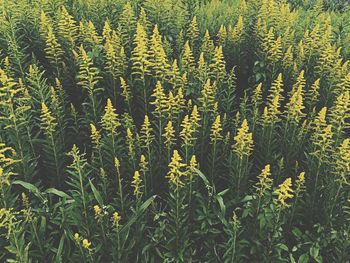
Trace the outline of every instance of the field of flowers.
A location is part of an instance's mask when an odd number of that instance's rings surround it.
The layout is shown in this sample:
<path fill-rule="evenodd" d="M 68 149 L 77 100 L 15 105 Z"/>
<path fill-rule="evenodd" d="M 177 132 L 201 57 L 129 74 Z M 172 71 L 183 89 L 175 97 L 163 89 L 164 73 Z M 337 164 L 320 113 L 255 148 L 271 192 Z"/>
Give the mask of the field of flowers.
<path fill-rule="evenodd" d="M 0 170 L 0 262 L 39 263 L 79 262 L 158 263 L 184 262 L 267 263 L 283 262 L 300 263 L 350 263 L 350 11 L 347 1 L 297 0 L 69 0 L 0 0 Z"/>

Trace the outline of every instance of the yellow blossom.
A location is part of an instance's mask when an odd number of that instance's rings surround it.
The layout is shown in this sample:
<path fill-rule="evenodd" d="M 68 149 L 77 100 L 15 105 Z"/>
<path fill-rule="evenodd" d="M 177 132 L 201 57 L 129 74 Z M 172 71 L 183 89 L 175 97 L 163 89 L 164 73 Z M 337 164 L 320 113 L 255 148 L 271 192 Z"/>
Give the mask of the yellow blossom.
<path fill-rule="evenodd" d="M 290 205 L 286 203 L 287 200 L 293 198 L 294 195 L 293 194 L 294 192 L 292 188 L 292 182 L 291 178 L 287 178 L 282 184 L 280 184 L 275 192 L 277 194 L 277 198 L 276 202 L 279 209 L 279 210 L 283 210 L 285 208 L 289 207 Z"/>
<path fill-rule="evenodd" d="M 246 119 L 244 119 L 242 123 L 242 125 L 238 130 L 237 134 L 234 138 L 235 141 L 233 145 L 232 144 L 232 149 L 241 159 L 245 156 L 249 156 L 251 153 L 253 149 L 253 145 L 254 145 L 252 137 L 252 133 L 249 133 L 249 128 L 248 123 Z"/>
<path fill-rule="evenodd" d="M 142 186 L 142 182 L 141 177 L 139 171 L 135 171 L 133 176 L 133 180 L 132 180 L 131 184 L 133 188 L 134 197 L 139 198 L 142 196 L 142 192 L 141 190 Z"/>
<path fill-rule="evenodd" d="M 175 189 L 178 190 L 178 188 L 183 186 L 184 184 L 182 177 L 186 176 L 186 172 L 182 169 L 187 166 L 185 165 L 187 164 L 182 163 L 182 159 L 177 150 L 174 150 L 173 155 L 171 159 L 171 161 L 168 166 L 169 167 L 169 171 L 166 177 L 167 178 L 168 178 L 170 183 L 175 186 Z"/>
<path fill-rule="evenodd" d="M 260 197 L 263 196 L 266 191 L 267 190 L 271 189 L 272 180 L 271 177 L 270 166 L 268 163 L 261 172 L 258 177 L 259 181 L 256 183 L 255 187 Z"/>
<path fill-rule="evenodd" d="M 212 143 L 215 143 L 223 139 L 223 137 L 221 133 L 222 132 L 222 128 L 221 124 L 220 115 L 218 115 L 215 120 L 213 124 L 212 123 L 210 138 Z"/>

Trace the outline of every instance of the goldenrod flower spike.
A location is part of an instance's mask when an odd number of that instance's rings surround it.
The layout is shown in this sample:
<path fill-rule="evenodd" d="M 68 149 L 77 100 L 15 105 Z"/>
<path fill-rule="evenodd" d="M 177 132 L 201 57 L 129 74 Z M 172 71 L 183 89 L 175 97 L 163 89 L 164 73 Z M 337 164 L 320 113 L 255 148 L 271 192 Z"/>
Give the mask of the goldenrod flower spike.
<path fill-rule="evenodd" d="M 252 101 L 255 107 L 257 107 L 261 105 L 262 101 L 262 83 L 259 83 L 254 90 L 252 97 Z"/>
<path fill-rule="evenodd" d="M 350 127 L 348 121 L 350 118 L 350 98 L 349 91 L 345 91 L 342 93 L 337 97 L 335 102 L 332 108 L 330 109 L 330 113 L 329 117 L 330 123 L 333 127 L 334 130 L 337 136 L 341 136 L 345 129 Z"/>
<path fill-rule="evenodd" d="M 105 108 L 105 112 L 102 118 L 101 122 L 102 128 L 106 131 L 111 135 L 115 135 L 117 132 L 117 127 L 119 127 L 121 125 L 118 119 L 118 114 L 116 113 L 116 109 L 114 108 L 110 99 L 107 99 L 107 102 Z"/>
<path fill-rule="evenodd" d="M 95 215 L 95 219 L 99 219 L 103 216 L 103 212 L 101 208 L 97 205 L 96 205 L 93 207 Z"/>
<path fill-rule="evenodd" d="M 153 34 L 150 41 L 149 56 L 150 65 L 154 73 L 154 74 L 157 79 L 164 79 L 169 68 L 168 61 L 166 54 L 163 47 L 162 38 L 158 30 L 158 26 L 156 24 L 153 31 Z"/>
<path fill-rule="evenodd" d="M 335 158 L 335 168 L 336 174 L 340 176 L 340 181 L 341 185 L 349 185 L 350 183 L 350 139 L 345 139 L 338 147 L 334 156 Z"/>
<path fill-rule="evenodd" d="M 133 180 L 132 180 L 131 184 L 133 188 L 133 191 L 134 195 L 137 199 L 141 197 L 142 195 L 142 189 L 141 191 L 142 186 L 142 182 L 141 177 L 139 171 L 135 171 L 133 176 Z"/>
<path fill-rule="evenodd" d="M 227 37 L 228 33 L 227 35 L 227 30 L 225 26 L 223 25 L 221 25 L 218 32 L 217 36 L 218 40 L 218 45 L 226 46 L 224 45 L 226 45 Z"/>
<path fill-rule="evenodd" d="M 254 187 L 255 187 L 259 196 L 262 197 L 265 193 L 267 190 L 271 189 L 272 181 L 273 181 L 271 177 L 270 166 L 268 163 L 263 169 L 259 175 L 258 178 L 259 180 Z"/>
<path fill-rule="evenodd" d="M 291 178 L 287 178 L 282 184 L 280 184 L 275 192 L 277 195 L 277 199 L 275 200 L 280 211 L 281 210 L 282 210 L 290 206 L 290 205 L 286 203 L 287 200 L 293 198 L 294 194 L 293 194 L 294 192 L 292 188 L 292 183 Z"/>
<path fill-rule="evenodd" d="M 133 161 L 135 156 L 135 151 L 134 138 L 133 134 L 130 128 L 127 128 L 126 145 L 127 143 L 128 151 L 128 155 Z"/>
<path fill-rule="evenodd" d="M 205 54 L 205 58 L 211 58 L 212 54 L 213 56 L 214 48 L 214 43 L 212 39 L 211 41 L 210 35 L 208 30 L 206 30 L 204 37 L 202 41 L 202 44 L 200 50 L 203 55 L 203 59 L 204 61 L 204 56 Z"/>
<path fill-rule="evenodd" d="M 153 130 L 150 123 L 148 115 L 145 115 L 144 121 L 141 127 L 141 130 L 140 134 L 141 134 L 140 138 L 142 142 L 141 146 L 144 147 L 149 147 L 149 146 L 153 141 L 154 139 Z"/>
<path fill-rule="evenodd" d="M 186 176 L 186 172 L 182 169 L 187 165 L 183 163 L 182 164 L 182 159 L 177 150 L 174 150 L 173 155 L 171 159 L 171 161 L 168 166 L 169 167 L 169 171 L 167 174 L 166 178 L 168 178 L 170 183 L 175 187 L 175 188 L 177 192 L 178 188 L 184 186 L 184 183 L 182 177 Z"/>
<path fill-rule="evenodd" d="M 220 46 L 215 48 L 214 55 L 212 61 L 212 62 L 209 67 L 210 67 L 211 73 L 210 75 L 216 80 L 221 80 L 225 77 L 226 73 L 226 66 L 222 48 L 222 46 Z"/>
<path fill-rule="evenodd" d="M 304 192 L 306 188 L 305 183 L 305 172 L 301 172 L 298 176 L 295 182 L 296 188 L 295 193 L 296 191 L 296 196 L 298 196 L 303 192 Z"/>
<path fill-rule="evenodd" d="M 163 117 L 168 107 L 167 104 L 167 99 L 162 85 L 160 81 L 157 81 L 156 86 L 152 95 L 150 96 L 154 98 L 154 101 L 153 101 L 149 103 L 155 106 L 155 112 L 154 110 L 155 115 L 159 118 Z"/>
<path fill-rule="evenodd" d="M 126 103 L 126 105 L 127 103 L 130 108 L 129 104 L 130 106 L 130 101 L 132 97 L 131 91 L 129 87 L 123 77 L 120 77 L 120 84 L 122 91 L 121 95 L 124 97 Z"/>
<path fill-rule="evenodd" d="M 166 139 L 165 140 L 164 143 L 168 150 L 169 149 L 175 144 L 175 131 L 173 127 L 172 121 L 168 121 L 168 122 L 165 128 L 164 127 L 164 132 L 162 136 Z"/>
<path fill-rule="evenodd" d="M 133 75 L 138 79 L 142 81 L 144 81 L 146 75 L 150 74 L 150 69 L 151 63 L 149 59 L 148 46 L 148 39 L 147 34 L 144 28 L 141 24 L 138 23 L 137 26 L 135 38 L 134 43 L 135 47 L 132 52 L 132 55 L 131 60 L 133 63 L 132 68 L 133 70 L 132 75 Z"/>
<path fill-rule="evenodd" d="M 119 213 L 118 212 L 114 212 L 111 219 L 113 227 L 117 229 L 119 228 L 120 224 L 121 217 Z"/>
<path fill-rule="evenodd" d="M 240 128 L 238 129 L 237 134 L 234 138 L 234 144 L 232 145 L 232 149 L 239 157 L 241 160 L 244 156 L 248 156 L 251 154 L 254 145 L 252 137 L 252 133 L 249 133 L 249 128 L 248 123 L 246 119 L 244 119 Z"/>
<path fill-rule="evenodd" d="M 183 51 L 181 62 L 181 64 L 182 68 L 186 70 L 188 73 L 192 73 L 194 71 L 195 67 L 195 62 L 193 54 L 188 41 L 187 40 L 184 46 Z"/>
<path fill-rule="evenodd" d="M 62 62 L 62 57 L 64 53 L 64 52 L 55 35 L 53 31 L 53 29 L 51 25 L 49 25 L 47 29 L 46 44 L 45 52 L 46 52 L 47 57 L 54 66 L 58 69 L 58 68 Z"/>
<path fill-rule="evenodd" d="M 168 73 L 168 82 L 173 85 L 174 89 L 180 86 L 181 86 L 182 82 L 180 71 L 178 66 L 177 59 L 174 59 L 173 63 L 171 67 L 171 69 L 169 69 L 167 75 Z"/>
<path fill-rule="evenodd" d="M 229 28 L 228 33 L 228 37 L 233 43 L 237 45 L 241 41 L 243 33 L 244 27 L 243 19 L 244 20 L 242 15 L 239 15 L 236 25 L 232 28 L 233 27 Z"/>
<path fill-rule="evenodd" d="M 207 113 L 208 112 L 212 112 L 214 107 L 215 102 L 216 102 L 215 98 L 216 94 L 216 83 L 214 82 L 212 86 L 210 83 L 210 79 L 208 79 L 205 83 L 201 91 L 201 95 L 198 99 L 198 100 L 200 103 L 200 111 Z"/>
<path fill-rule="evenodd" d="M 55 118 L 52 115 L 45 103 L 42 103 L 41 115 L 42 129 L 46 135 L 51 136 L 52 136 L 55 131 L 56 126 L 58 125 Z"/>
<path fill-rule="evenodd" d="M 90 136 L 91 140 L 95 147 L 99 147 L 100 145 L 101 136 L 99 132 L 95 126 L 94 124 L 90 124 L 91 134 Z"/>
<path fill-rule="evenodd" d="M 69 45 L 70 49 L 74 49 L 76 41 L 77 41 L 78 37 L 78 27 L 76 22 L 73 17 L 73 16 L 70 15 L 64 5 L 61 9 L 60 11 L 58 25 L 58 30 L 59 36 L 60 36 L 65 39 L 65 40 Z"/>
<path fill-rule="evenodd" d="M 195 169 L 198 168 L 198 163 L 195 155 L 192 155 L 191 159 L 190 160 L 189 164 L 187 168 L 187 172 L 189 177 L 190 184 L 192 182 L 193 178 L 196 174 Z"/>
<path fill-rule="evenodd" d="M 192 125 L 188 115 L 186 115 L 183 120 L 181 124 L 182 129 L 180 132 L 180 138 L 182 139 L 183 143 L 183 145 L 188 146 L 192 146 L 193 142 L 195 138 L 193 136 L 195 131 Z"/>
<path fill-rule="evenodd" d="M 107 19 L 104 24 L 102 32 L 102 36 L 103 40 L 107 43 L 108 42 L 110 42 L 111 38 L 111 34 L 112 30 L 109 22 L 108 19 Z"/>
<path fill-rule="evenodd" d="M 200 114 L 199 114 L 197 105 L 195 105 L 194 104 L 193 109 L 191 113 L 190 120 L 194 130 L 197 131 L 197 129 L 201 126 L 200 121 L 201 121 Z"/>
<path fill-rule="evenodd" d="M 210 138 L 212 143 L 215 143 L 223 139 L 223 137 L 221 133 L 222 131 L 222 129 L 220 115 L 218 115 L 215 119 L 214 123 L 212 124 Z"/>

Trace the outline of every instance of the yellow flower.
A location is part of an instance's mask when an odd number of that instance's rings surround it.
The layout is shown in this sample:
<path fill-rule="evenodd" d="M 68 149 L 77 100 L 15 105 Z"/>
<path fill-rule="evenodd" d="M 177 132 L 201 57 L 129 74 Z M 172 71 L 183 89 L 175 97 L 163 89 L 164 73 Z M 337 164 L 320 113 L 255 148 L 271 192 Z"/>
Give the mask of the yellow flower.
<path fill-rule="evenodd" d="M 259 181 L 256 183 L 255 187 L 260 197 L 263 196 L 266 191 L 267 190 L 271 189 L 271 185 L 273 180 L 271 178 L 270 166 L 268 163 L 261 172 L 258 177 Z"/>
<path fill-rule="evenodd" d="M 92 208 L 94 208 L 95 215 L 95 219 L 99 219 L 103 216 L 102 209 L 97 205 L 96 205 Z"/>
<path fill-rule="evenodd" d="M 295 182 L 296 186 L 296 196 L 300 196 L 298 195 L 303 192 L 304 190 L 305 192 L 305 172 L 301 172 L 298 176 Z"/>
<path fill-rule="evenodd" d="M 214 107 L 215 102 L 216 90 L 216 85 L 215 81 L 213 85 L 210 84 L 210 79 L 208 79 L 204 85 L 201 91 L 201 95 L 198 99 L 198 100 L 200 103 L 200 110 L 203 112 L 212 112 Z"/>
<path fill-rule="evenodd" d="M 142 154 L 140 158 L 140 164 L 139 162 L 140 170 L 143 174 L 145 177 L 145 173 L 149 170 L 147 166 L 148 166 L 148 162 L 146 161 L 146 157 Z"/>
<path fill-rule="evenodd" d="M 164 114 L 167 108 L 166 102 L 167 104 L 166 96 L 164 92 L 164 90 L 160 81 L 157 81 L 156 86 L 152 95 L 150 96 L 154 98 L 154 101 L 149 103 L 155 106 L 155 115 L 159 118 L 161 118 Z"/>
<path fill-rule="evenodd" d="M 309 106 L 313 106 L 318 100 L 320 93 L 319 95 L 320 83 L 320 78 L 314 81 L 314 82 L 308 90 L 307 89 L 306 95 L 307 103 Z"/>
<path fill-rule="evenodd" d="M 215 79 L 218 80 L 222 80 L 224 77 L 226 73 L 226 66 L 222 48 L 222 46 L 220 46 L 215 48 L 214 55 L 212 61 L 212 62 L 209 67 L 210 67 L 211 73 L 210 75 Z"/>
<path fill-rule="evenodd" d="M 118 115 L 116 112 L 115 108 L 114 108 L 110 99 L 107 99 L 107 102 L 105 108 L 105 112 L 102 118 L 101 123 L 103 129 L 109 133 L 109 135 L 115 135 L 117 132 L 117 127 L 119 127 L 121 125 L 118 119 Z"/>
<path fill-rule="evenodd" d="M 198 163 L 195 155 L 192 155 L 191 160 L 190 158 L 190 162 L 187 168 L 187 172 L 190 179 L 191 182 L 193 177 L 193 176 L 197 174 L 196 173 L 194 169 L 197 168 L 198 168 Z"/>
<path fill-rule="evenodd" d="M 241 159 L 245 156 L 249 156 L 251 153 L 253 149 L 253 145 L 254 145 L 252 137 L 252 133 L 249 133 L 249 128 L 248 123 L 246 119 L 244 119 L 242 123 L 242 125 L 238 130 L 237 134 L 234 138 L 235 142 L 232 146 L 232 150 L 237 153 L 240 159 Z"/>
<path fill-rule="evenodd" d="M 344 129 L 349 128 L 350 126 L 350 125 L 348 121 L 350 117 L 350 96 L 349 91 L 345 91 L 339 95 L 336 100 L 333 106 L 330 110 L 330 124 L 332 124 L 333 128 L 335 131 L 337 136 L 341 135 L 344 131 Z"/>
<path fill-rule="evenodd" d="M 222 128 L 221 124 L 220 115 L 218 115 L 215 120 L 213 124 L 212 123 L 210 138 L 212 143 L 215 143 L 223 139 L 223 137 L 221 133 L 222 132 Z"/>
<path fill-rule="evenodd" d="M 189 25 L 187 32 L 187 35 L 190 40 L 192 46 L 194 46 L 195 40 L 196 42 L 199 36 L 199 31 L 197 21 L 197 19 L 195 15 Z"/>
<path fill-rule="evenodd" d="M 261 105 L 262 101 L 262 83 L 259 83 L 254 90 L 252 97 L 252 100 L 254 107 L 257 107 Z"/>
<path fill-rule="evenodd" d="M 183 120 L 181 124 L 182 129 L 180 132 L 180 136 L 185 146 L 192 146 L 195 138 L 193 136 L 194 130 L 189 119 L 189 117 L 190 116 L 186 115 Z"/>
<path fill-rule="evenodd" d="M 244 26 L 243 20 L 243 16 L 241 14 L 238 18 L 236 25 L 232 28 L 231 26 L 228 31 L 228 36 L 230 40 L 231 41 L 235 44 L 239 44 L 240 41 L 243 34 Z"/>
<path fill-rule="evenodd" d="M 62 63 L 62 57 L 64 53 L 53 31 L 53 29 L 51 25 L 48 25 L 47 31 L 46 42 L 46 47 L 45 49 L 46 55 L 49 60 L 57 69 L 58 71 L 59 64 Z"/>
<path fill-rule="evenodd" d="M 107 177 L 107 174 L 105 170 L 101 167 L 100 170 L 100 176 L 103 180 L 104 179 Z"/>
<path fill-rule="evenodd" d="M 104 46 L 105 50 L 106 67 L 105 67 L 108 72 L 114 77 L 112 78 L 116 78 L 120 73 L 118 66 L 119 66 L 118 62 L 117 53 L 113 44 L 109 41 L 107 42 L 106 42 Z"/>
<path fill-rule="evenodd" d="M 7 208 L 1 208 L 0 211 L 0 228 L 4 228 L 7 230 L 6 239 L 10 239 L 9 238 L 12 233 L 14 233 L 16 224 L 20 223 L 19 222 L 16 216 L 19 213 L 13 211 L 13 208 L 5 209 Z"/>
<path fill-rule="evenodd" d="M 159 79 L 163 79 L 165 76 L 169 66 L 168 63 L 167 57 L 163 47 L 162 38 L 158 30 L 158 26 L 156 24 L 154 27 L 153 34 L 150 41 L 149 58 L 151 67 L 153 71 L 155 76 Z"/>
<path fill-rule="evenodd" d="M 119 227 L 119 223 L 121 219 L 121 217 L 119 213 L 118 212 L 114 212 L 111 219 L 113 227 L 117 228 Z"/>
<path fill-rule="evenodd" d="M 195 68 L 195 66 L 194 57 L 191 49 L 189 43 L 189 41 L 186 41 L 185 45 L 184 45 L 182 57 L 181 62 L 182 68 L 186 70 L 189 73 L 193 72 Z"/>
<path fill-rule="evenodd" d="M 202 41 L 202 44 L 200 49 L 201 53 L 201 55 L 203 55 L 202 61 L 204 61 L 204 55 L 206 59 L 211 58 L 212 55 L 214 50 L 214 44 L 212 39 L 211 38 L 208 30 L 206 30 L 204 37 Z"/>
<path fill-rule="evenodd" d="M 184 176 L 186 176 L 186 172 L 182 169 L 187 165 L 183 163 L 182 164 L 182 159 L 177 150 L 174 150 L 173 155 L 171 159 L 171 161 L 168 166 L 169 167 L 169 171 L 167 174 L 166 178 L 168 178 L 170 183 L 174 185 L 176 189 L 176 190 L 184 185 L 184 181 L 183 183 L 182 178 Z"/>
<path fill-rule="evenodd" d="M 217 36 L 218 40 L 218 45 L 220 45 L 225 46 L 227 39 L 227 30 L 225 26 L 223 25 L 221 25 L 218 32 Z"/>
<path fill-rule="evenodd" d="M 179 87 L 180 86 L 182 82 L 179 68 L 177 63 L 177 59 L 174 59 L 171 69 L 169 69 L 168 76 L 168 82 L 175 88 Z"/>
<path fill-rule="evenodd" d="M 88 239 L 83 239 L 82 244 L 83 248 L 88 249 L 86 250 L 90 250 L 91 245 L 91 241 L 90 243 Z"/>
<path fill-rule="evenodd" d="M 154 139 L 153 130 L 150 123 L 148 115 L 145 115 L 144 120 L 144 121 L 141 127 L 141 131 L 140 134 L 141 134 L 140 138 L 142 142 L 141 147 L 149 147 L 152 142 Z"/>
<path fill-rule="evenodd" d="M 337 150 L 335 154 L 335 170 L 337 175 L 340 176 L 340 180 L 341 184 L 349 184 L 350 174 L 350 139 L 345 139 L 337 149 Z"/>
<path fill-rule="evenodd" d="M 141 192 L 142 184 L 141 186 L 142 182 L 141 177 L 139 171 L 135 171 L 134 173 L 133 180 L 131 183 L 132 186 L 134 190 L 133 192 L 136 198 L 140 198 L 142 195 L 142 190 Z"/>
<path fill-rule="evenodd" d="M 196 104 L 195 106 L 194 104 L 193 109 L 191 113 L 190 120 L 194 130 L 197 130 L 200 126 L 200 120 L 201 122 L 200 114 L 198 112 L 198 108 Z"/>
<path fill-rule="evenodd" d="M 75 233 L 74 236 L 74 240 L 78 243 L 81 241 L 81 237 L 80 237 L 79 233 Z"/>
<path fill-rule="evenodd" d="M 286 111 L 287 119 L 296 123 L 299 123 L 300 119 L 304 117 L 305 115 L 306 114 L 301 111 L 305 108 L 303 102 L 303 92 L 301 84 L 295 91 L 292 95 L 289 101 L 286 106 Z"/>
<path fill-rule="evenodd" d="M 91 132 L 90 138 L 91 138 L 93 144 L 97 147 L 101 146 L 100 145 L 100 142 L 101 136 L 99 132 L 96 128 L 94 124 L 90 124 Z"/>
<path fill-rule="evenodd" d="M 162 135 L 165 139 L 164 143 L 167 148 L 170 149 L 173 144 L 174 146 L 175 136 L 175 131 L 173 127 L 173 125 L 171 121 L 169 121 L 166 126 L 164 130 L 164 131 L 163 135 Z"/>
<path fill-rule="evenodd" d="M 72 16 L 68 13 L 67 9 L 63 6 L 62 7 L 60 11 L 58 25 L 58 32 L 60 36 L 66 40 L 69 44 L 70 48 L 73 48 L 77 39 L 78 35 L 78 27 L 76 22 Z"/>
<path fill-rule="evenodd" d="M 148 40 L 147 33 L 144 28 L 140 23 L 137 23 L 137 27 L 136 32 L 134 43 L 135 47 L 132 52 L 132 55 L 131 60 L 133 64 L 132 63 L 132 68 L 133 70 L 132 75 L 135 75 L 138 80 L 144 81 L 146 75 L 150 74 L 150 70 L 151 62 L 149 61 L 148 46 Z"/>
<path fill-rule="evenodd" d="M 117 169 L 119 169 L 120 165 L 120 162 L 118 158 L 116 157 L 115 156 L 114 163 L 114 167 Z"/>
<path fill-rule="evenodd" d="M 294 46 L 290 45 L 285 53 L 283 58 L 282 61 L 283 65 L 286 69 L 294 67 L 293 66 L 294 59 L 293 56 L 293 47 Z"/>
<path fill-rule="evenodd" d="M 127 143 L 128 151 L 128 156 L 132 159 L 134 159 L 135 154 L 135 150 L 134 139 L 132 131 L 131 132 L 130 128 L 127 128 L 126 145 Z"/>
<path fill-rule="evenodd" d="M 45 103 L 42 103 L 41 116 L 42 128 L 45 134 L 49 136 L 52 136 L 55 131 L 56 126 L 58 125 L 55 118 L 52 115 Z"/>
<path fill-rule="evenodd" d="M 131 92 L 129 87 L 126 83 L 124 79 L 125 78 L 120 77 L 120 83 L 122 91 L 121 95 L 123 96 L 126 101 L 127 105 L 128 104 L 131 98 Z"/>
<path fill-rule="evenodd" d="M 291 178 L 287 178 L 282 184 L 280 184 L 275 192 L 277 195 L 277 200 L 275 200 L 280 211 L 281 210 L 290 206 L 286 202 L 287 200 L 293 198 L 294 195 L 293 194 L 294 192 L 292 188 L 292 183 Z"/>

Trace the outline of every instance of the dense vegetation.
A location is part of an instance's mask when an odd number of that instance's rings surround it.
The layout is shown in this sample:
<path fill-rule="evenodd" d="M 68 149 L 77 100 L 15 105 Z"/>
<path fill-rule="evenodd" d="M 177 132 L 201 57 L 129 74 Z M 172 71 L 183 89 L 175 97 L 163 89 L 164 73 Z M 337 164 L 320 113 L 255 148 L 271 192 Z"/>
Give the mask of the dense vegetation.
<path fill-rule="evenodd" d="M 347 263 L 350 259 L 350 124 L 350 14 L 345 1 L 203 0 L 94 0 L 22 0 L 12 1 L 0 0 L 0 49 L 0 262 L 7 262 L 332 262 Z"/>

